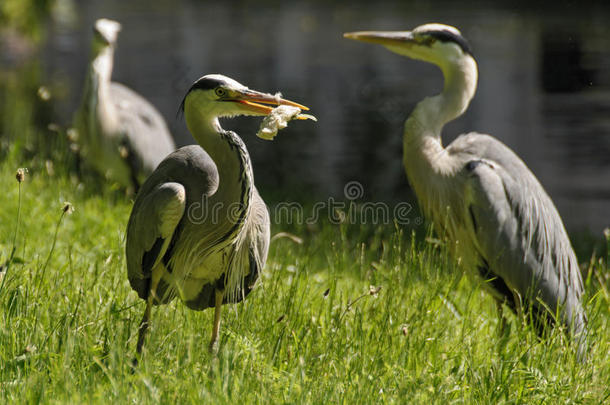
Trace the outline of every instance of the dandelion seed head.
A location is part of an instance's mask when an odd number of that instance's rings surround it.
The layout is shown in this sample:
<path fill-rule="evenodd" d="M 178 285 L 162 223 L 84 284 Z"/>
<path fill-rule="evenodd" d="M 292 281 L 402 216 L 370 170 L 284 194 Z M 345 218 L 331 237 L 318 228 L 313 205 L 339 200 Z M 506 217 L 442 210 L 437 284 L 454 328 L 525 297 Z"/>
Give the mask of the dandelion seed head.
<path fill-rule="evenodd" d="M 63 213 L 70 214 L 74 212 L 74 205 L 69 202 L 64 202 L 63 210 L 62 208 Z"/>
<path fill-rule="evenodd" d="M 16 180 L 20 183 L 24 181 L 25 180 L 25 176 L 27 172 L 27 168 L 18 168 L 16 172 Z"/>

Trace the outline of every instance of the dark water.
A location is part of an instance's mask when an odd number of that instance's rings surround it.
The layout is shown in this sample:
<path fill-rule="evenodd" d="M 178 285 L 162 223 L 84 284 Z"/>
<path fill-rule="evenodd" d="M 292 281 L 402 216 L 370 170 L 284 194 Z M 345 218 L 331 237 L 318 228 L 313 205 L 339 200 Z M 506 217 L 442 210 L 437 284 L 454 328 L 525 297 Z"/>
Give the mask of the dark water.
<path fill-rule="evenodd" d="M 474 131 L 491 133 L 516 151 L 536 174 L 554 200 L 569 229 L 589 229 L 598 235 L 610 222 L 610 13 L 604 2 L 552 2 L 534 9 L 514 6 L 483 6 L 476 3 L 415 1 L 367 2 L 345 4 L 280 2 L 127 1 L 115 0 L 73 3 L 73 16 L 60 14 L 50 25 L 42 59 L 47 80 L 61 83 L 68 90 L 56 108 L 57 120 L 67 124 L 78 100 L 86 68 L 91 27 L 97 17 L 114 18 L 123 24 L 115 61 L 114 80 L 123 82 L 150 99 L 163 112 L 179 145 L 193 142 L 181 120 L 175 118 L 179 103 L 191 82 L 206 73 L 223 73 L 252 88 L 270 92 L 281 91 L 286 97 L 308 105 L 319 122 L 295 122 L 270 144 L 253 136 L 259 121 L 248 117 L 225 122 L 224 127 L 236 130 L 246 141 L 254 162 L 256 181 L 263 195 L 274 200 L 311 198 L 342 197 L 345 183 L 357 180 L 364 188 L 363 200 L 394 201 L 413 199 L 401 163 L 402 123 L 417 101 L 442 89 L 442 77 L 435 67 L 399 57 L 379 47 L 343 40 L 342 32 L 365 29 L 409 29 L 426 22 L 439 21 L 457 26 L 472 44 L 480 72 L 478 92 L 465 116 L 446 127 L 444 139 L 448 144 L 458 133 Z"/>

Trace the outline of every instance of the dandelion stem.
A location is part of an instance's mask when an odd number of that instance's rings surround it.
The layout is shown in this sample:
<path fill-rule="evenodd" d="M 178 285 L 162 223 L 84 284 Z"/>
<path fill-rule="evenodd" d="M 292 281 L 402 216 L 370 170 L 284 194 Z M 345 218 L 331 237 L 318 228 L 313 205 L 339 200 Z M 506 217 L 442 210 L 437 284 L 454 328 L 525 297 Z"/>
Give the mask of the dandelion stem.
<path fill-rule="evenodd" d="M 54 251 L 57 239 L 59 229 L 62 221 L 65 215 L 68 211 L 64 209 L 62 212 L 56 225 L 53 239 L 51 248 L 44 264 L 42 270 L 37 286 L 37 290 L 39 290 L 41 285 L 44 278 L 45 273 L 51 258 Z"/>
<path fill-rule="evenodd" d="M 16 242 L 18 234 L 20 222 L 21 202 L 21 180 L 18 183 L 18 204 L 17 219 L 15 231 L 13 237 L 11 252 L 8 260 L 6 266 L 2 279 L 2 283 L 0 285 L 0 294 L 1 294 L 9 272 L 10 267 L 14 258 L 14 255 L 16 251 Z"/>

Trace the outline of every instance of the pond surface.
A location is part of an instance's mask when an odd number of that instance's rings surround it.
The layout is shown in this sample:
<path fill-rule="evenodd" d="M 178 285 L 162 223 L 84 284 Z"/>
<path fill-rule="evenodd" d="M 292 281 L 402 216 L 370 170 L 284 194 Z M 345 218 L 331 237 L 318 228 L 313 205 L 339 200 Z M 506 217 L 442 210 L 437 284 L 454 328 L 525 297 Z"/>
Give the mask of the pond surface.
<path fill-rule="evenodd" d="M 245 117 L 223 123 L 226 128 L 236 130 L 248 145 L 254 164 L 256 180 L 262 195 L 273 201 L 342 197 L 345 184 L 357 180 L 365 190 L 361 201 L 413 201 L 402 166 L 402 124 L 414 105 L 422 98 L 440 91 L 443 82 L 439 71 L 432 66 L 402 58 L 376 46 L 343 40 L 342 32 L 366 29 L 406 30 L 426 22 L 439 21 L 457 26 L 471 42 L 480 70 L 478 92 L 465 116 L 445 127 L 445 144 L 463 132 L 478 131 L 492 134 L 513 149 L 533 171 L 554 200 L 569 230 L 589 229 L 597 235 L 610 224 L 610 23 L 610 11 L 602 2 L 574 2 L 563 8 L 550 1 L 549 6 L 531 9 L 492 6 L 466 5 L 462 2 L 368 2 L 333 5 L 324 1 L 307 5 L 294 2 L 267 2 L 139 1 L 109 0 L 76 2 L 74 23 L 51 22 L 42 60 L 47 81 L 61 81 L 68 90 L 55 110 L 57 121 L 68 123 L 79 99 L 87 64 L 92 23 L 102 16 L 122 22 L 113 77 L 149 98 L 165 116 L 179 146 L 194 142 L 176 112 L 186 90 L 195 79 L 207 73 L 223 73 L 254 89 L 270 92 L 281 91 L 285 97 L 308 105 L 319 122 L 294 122 L 271 143 L 254 137 L 259 120 Z"/>

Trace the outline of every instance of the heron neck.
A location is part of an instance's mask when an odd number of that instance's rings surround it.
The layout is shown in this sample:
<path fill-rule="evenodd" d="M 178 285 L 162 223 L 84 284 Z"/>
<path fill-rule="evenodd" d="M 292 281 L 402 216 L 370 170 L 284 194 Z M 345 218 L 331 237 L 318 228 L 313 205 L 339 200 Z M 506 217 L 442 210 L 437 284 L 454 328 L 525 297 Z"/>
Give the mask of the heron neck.
<path fill-rule="evenodd" d="M 92 122 L 88 124 L 100 126 L 103 132 L 110 134 L 114 133 L 118 123 L 116 117 L 115 107 L 110 97 L 110 85 L 113 66 L 114 49 L 110 46 L 106 46 L 94 54 L 90 67 L 86 81 L 83 102 L 90 111 L 96 112 L 89 115 L 97 117 L 97 122 Z M 92 134 L 97 132 L 90 129 L 88 132 Z"/>
<path fill-rule="evenodd" d="M 240 216 L 247 214 L 246 210 L 249 206 L 254 182 L 251 161 L 246 146 L 239 136 L 233 132 L 222 129 L 217 118 L 208 118 L 188 107 L 184 110 L 188 129 L 202 148 L 209 154 L 216 164 L 219 176 L 219 186 L 213 197 L 227 205 L 224 209 L 234 210 L 231 214 Z"/>
<path fill-rule="evenodd" d="M 403 161 L 409 181 L 413 188 L 425 212 L 431 213 L 435 210 L 431 205 L 446 199 L 440 197 L 447 191 L 444 181 L 459 169 L 455 159 L 447 159 L 448 155 L 442 144 L 441 133 L 445 124 L 462 115 L 467 108 L 476 91 L 477 73 L 476 63 L 472 57 L 466 56 L 457 62 L 440 66 L 445 79 L 443 91 L 438 95 L 426 98 L 417 105 L 405 124 L 403 143 Z"/>
<path fill-rule="evenodd" d="M 405 123 L 404 137 L 403 141 L 405 165 L 408 166 L 415 161 L 423 159 L 427 160 L 436 159 L 438 154 L 444 150 L 442 143 L 441 134 L 444 125 L 462 115 L 466 110 L 476 91 L 478 73 L 476 62 L 472 57 L 467 55 L 457 61 L 439 64 L 444 77 L 444 87 L 442 92 L 436 96 L 428 97 L 419 102 Z"/>

